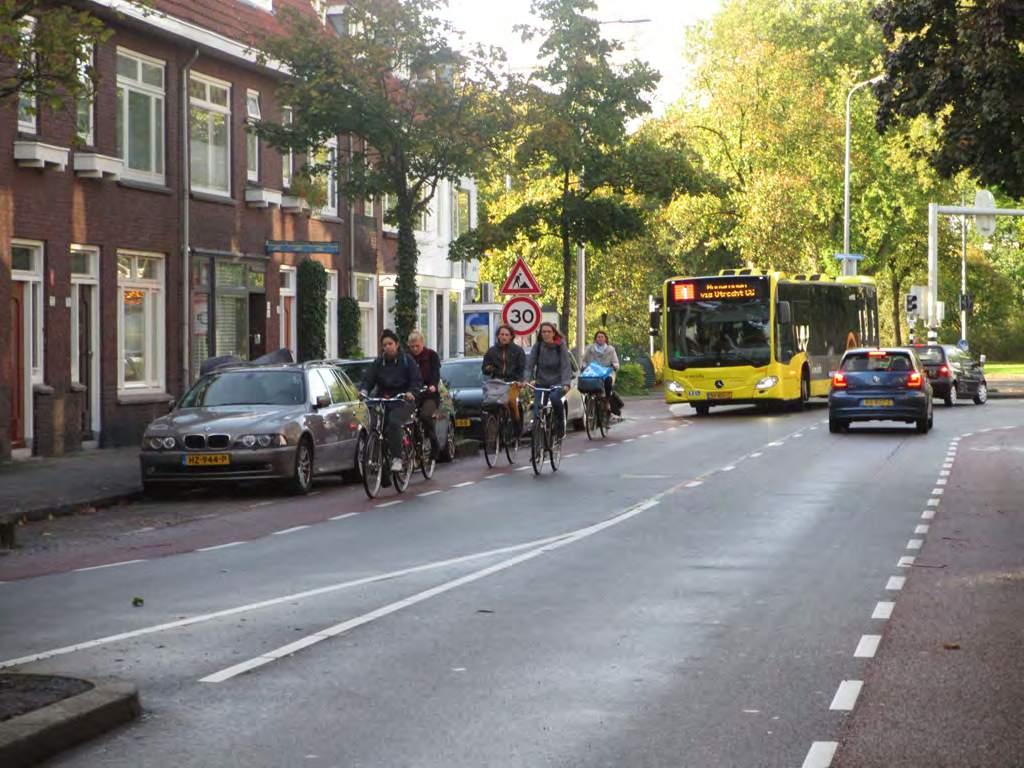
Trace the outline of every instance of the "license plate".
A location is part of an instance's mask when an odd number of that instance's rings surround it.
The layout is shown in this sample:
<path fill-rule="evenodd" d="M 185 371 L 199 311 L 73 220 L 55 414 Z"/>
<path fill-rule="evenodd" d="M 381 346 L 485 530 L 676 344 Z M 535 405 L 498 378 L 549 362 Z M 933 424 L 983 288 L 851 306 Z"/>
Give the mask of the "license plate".
<path fill-rule="evenodd" d="M 888 407 L 893 405 L 893 399 L 863 399 L 861 405 L 867 407 Z"/>
<path fill-rule="evenodd" d="M 208 466 L 224 466 L 230 464 L 230 458 L 229 454 L 196 454 L 183 457 L 183 462 L 185 466 L 205 467 Z"/>
<path fill-rule="evenodd" d="M 455 426 L 458 428 L 465 427 L 469 427 L 471 424 L 471 420 L 468 418 L 464 418 L 460 419 L 455 419 Z"/>
<path fill-rule="evenodd" d="M 732 399 L 732 392 L 708 392 L 708 399 L 713 400 L 723 400 Z"/>

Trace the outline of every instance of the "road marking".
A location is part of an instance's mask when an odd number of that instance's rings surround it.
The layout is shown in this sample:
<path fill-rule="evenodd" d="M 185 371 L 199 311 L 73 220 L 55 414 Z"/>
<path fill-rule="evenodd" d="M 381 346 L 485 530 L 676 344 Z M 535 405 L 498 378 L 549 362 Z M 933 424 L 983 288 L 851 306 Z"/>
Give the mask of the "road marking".
<path fill-rule="evenodd" d="M 907 549 L 912 550 L 920 550 L 923 545 L 923 539 L 910 539 L 907 544 Z"/>
<path fill-rule="evenodd" d="M 947 484 L 948 480 L 944 477 L 939 477 L 936 481 L 936 485 L 939 486 L 943 486 Z"/>
<path fill-rule="evenodd" d="M 311 525 L 301 525 L 290 528 L 273 532 L 271 535 L 284 535 L 309 528 Z"/>
<path fill-rule="evenodd" d="M 594 447 L 596 448 L 589 448 L 584 451 L 588 453 L 592 452 L 595 452 L 601 449 Z"/>
<path fill-rule="evenodd" d="M 809 428 L 811 431 L 816 430 L 819 428 L 817 427 L 819 426 L 815 425 Z"/>
<path fill-rule="evenodd" d="M 920 535 L 926 534 L 930 531 L 930 526 L 926 524 L 921 524 L 916 527 L 914 533 Z"/>
<path fill-rule="evenodd" d="M 881 635 L 863 635 L 858 644 L 854 654 L 854 658 L 873 658 L 877 651 L 881 639 Z"/>
<path fill-rule="evenodd" d="M 470 486 L 475 484 L 476 481 L 464 481 L 466 482 L 459 483 L 452 486 L 452 488 L 461 488 Z"/>
<path fill-rule="evenodd" d="M 891 576 L 886 585 L 886 590 L 891 591 L 901 591 L 905 584 L 906 577 L 900 576 Z"/>
<path fill-rule="evenodd" d="M 311 646 L 455 589 L 482 579 L 589 537 L 599 532 L 622 523 L 658 504 L 658 495 L 625 510 L 612 518 L 573 532 L 558 540 L 527 551 L 490 566 L 444 583 L 327 628 L 253 658 L 203 677 L 199 682 L 220 683 L 239 675 L 293 654 Z"/>
<path fill-rule="evenodd" d="M 664 430 L 659 430 L 653 433 L 656 435 L 659 435 L 664 433 L 666 431 Z"/>
<path fill-rule="evenodd" d="M 939 505 L 940 501 L 940 499 L 936 498 L 932 498 L 927 501 L 927 506 L 930 506 L 935 507 Z"/>
<path fill-rule="evenodd" d="M 74 572 L 84 572 L 101 569 L 143 562 L 145 561 L 142 559 L 132 559 L 134 560 L 122 561 L 101 565 L 79 568 L 74 570 Z"/>
<path fill-rule="evenodd" d="M 912 567 L 917 557 L 913 556 L 901 556 L 897 564 L 897 567 Z"/>
<path fill-rule="evenodd" d="M 766 445 L 769 447 L 776 447 L 784 445 L 784 441 L 772 441 L 774 442 L 770 442 Z"/>
<path fill-rule="evenodd" d="M 502 477 L 505 475 L 502 473 L 496 473 L 487 476 L 483 479 L 488 480 L 490 480 Z"/>
<path fill-rule="evenodd" d="M 274 500 L 267 500 L 259 502 L 249 505 L 248 509 L 253 509 L 268 506 L 274 504 Z M 308 494 L 311 496 L 312 494 Z"/>
<path fill-rule="evenodd" d="M 838 742 L 831 742 L 820 741 L 813 742 L 803 763 L 801 768 L 829 768 L 832 760 L 838 747 Z"/>
<path fill-rule="evenodd" d="M 801 433 L 797 433 L 791 436 L 794 438 L 802 438 L 803 436 L 803 434 Z"/>
<path fill-rule="evenodd" d="M 669 475 L 657 474 L 624 474 L 620 476 L 623 479 L 667 479 Z"/>
<path fill-rule="evenodd" d="M 522 466 L 524 467 L 519 467 L 514 470 L 514 471 L 519 472 L 526 471 L 532 469 L 532 467 L 530 466 Z"/>
<path fill-rule="evenodd" d="M 442 493 L 442 490 L 438 489 L 437 489 L 417 494 L 418 497 L 425 497 L 434 495 Z"/>
<path fill-rule="evenodd" d="M 635 441 L 635 438 L 629 438 L 622 442 L 629 443 Z"/>
<path fill-rule="evenodd" d="M 967 432 L 969 433 L 965 433 L 961 436 L 964 438 L 967 438 L 973 436 L 974 433 L 972 432 Z"/>
<path fill-rule="evenodd" d="M 943 464 L 943 469 L 945 470 L 949 470 L 953 467 L 953 463 L 952 462 L 948 462 Z"/>
<path fill-rule="evenodd" d="M 949 470 L 945 468 L 941 470 L 939 474 L 940 478 L 948 478 L 950 475 L 950 471 L 947 471 Z"/>
<path fill-rule="evenodd" d="M 931 509 L 927 509 L 922 512 L 921 518 L 928 520 L 934 519 L 935 515 L 935 510 Z"/>
<path fill-rule="evenodd" d="M 196 616 L 107 636 L 18 658 L 0 661 L 0 669 L 17 666 L 156 633 L 190 626 L 217 619 L 344 590 L 384 581 L 389 581 L 409 575 L 448 567 L 472 561 L 520 551 L 544 545 L 572 535 L 571 531 L 564 534 L 435 562 L 325 586 Z"/>
<path fill-rule="evenodd" d="M 727 472 L 732 471 L 736 469 L 735 465 L 731 465 L 724 467 L 720 470 L 723 472 Z"/>
<path fill-rule="evenodd" d="M 879 601 L 876 606 L 871 617 L 873 619 L 887 620 L 887 619 L 891 618 L 895 603 L 891 601 Z"/>
<path fill-rule="evenodd" d="M 940 487 L 936 487 L 931 492 L 933 496 L 939 496 L 943 495 L 944 491 L 944 489 Z"/>
<path fill-rule="evenodd" d="M 385 508 L 394 506 L 403 503 L 403 500 L 396 500 L 392 501 L 375 505 L 375 508 Z"/>
<path fill-rule="evenodd" d="M 750 454 L 750 458 L 757 458 L 763 455 L 761 452 L 755 452 Z"/>
<path fill-rule="evenodd" d="M 650 434 L 643 434 L 639 436 L 639 439 L 642 439 L 650 437 Z"/>
<path fill-rule="evenodd" d="M 199 552 L 207 552 L 238 546 L 247 542 L 242 541 L 236 541 L 223 544 L 199 548 L 194 551 Z"/>
<path fill-rule="evenodd" d="M 702 485 L 702 481 L 696 480 L 685 483 L 685 487 L 689 488 L 693 488 Z"/>
<path fill-rule="evenodd" d="M 342 514 L 329 518 L 330 521 L 337 521 L 349 518 L 360 514 L 355 512 L 346 513 Z"/>
<path fill-rule="evenodd" d="M 130 533 L 134 534 L 138 534 L 148 532 L 155 530 L 156 527 L 150 526 L 135 530 Z"/>
<path fill-rule="evenodd" d="M 864 682 L 857 680 L 844 680 L 841 683 L 830 706 L 830 710 L 843 711 L 852 711 Z"/>
<path fill-rule="evenodd" d="M 561 458 L 566 458 L 564 459 L 576 457 L 580 454 L 578 453 L 571 453 Z"/>

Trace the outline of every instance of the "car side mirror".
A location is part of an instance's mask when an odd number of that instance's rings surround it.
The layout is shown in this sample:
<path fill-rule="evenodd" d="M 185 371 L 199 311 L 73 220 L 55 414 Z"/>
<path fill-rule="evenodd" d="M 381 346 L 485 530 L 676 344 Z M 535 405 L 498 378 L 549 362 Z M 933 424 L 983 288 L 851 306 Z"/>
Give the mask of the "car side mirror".
<path fill-rule="evenodd" d="M 331 400 L 329 396 L 321 394 L 316 398 L 315 407 L 319 409 L 325 408 L 331 405 Z"/>
<path fill-rule="evenodd" d="M 779 301 L 777 305 L 777 312 L 778 322 L 783 325 L 789 325 L 792 321 L 792 312 L 790 302 L 786 301 Z"/>

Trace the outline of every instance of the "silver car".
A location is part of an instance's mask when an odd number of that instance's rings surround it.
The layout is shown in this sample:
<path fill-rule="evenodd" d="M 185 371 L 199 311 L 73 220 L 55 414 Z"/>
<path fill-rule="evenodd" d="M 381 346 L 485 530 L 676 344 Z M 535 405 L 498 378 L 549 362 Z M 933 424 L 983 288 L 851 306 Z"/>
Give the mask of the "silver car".
<path fill-rule="evenodd" d="M 210 481 L 225 481 L 287 479 L 293 492 L 307 494 L 315 476 L 337 472 L 357 478 L 360 441 L 365 441 L 369 415 L 350 380 L 334 366 L 316 363 L 226 368 L 204 375 L 178 402 L 170 413 L 153 421 L 145 432 L 140 457 L 143 489 L 150 494 L 172 484 L 192 484 Z"/>

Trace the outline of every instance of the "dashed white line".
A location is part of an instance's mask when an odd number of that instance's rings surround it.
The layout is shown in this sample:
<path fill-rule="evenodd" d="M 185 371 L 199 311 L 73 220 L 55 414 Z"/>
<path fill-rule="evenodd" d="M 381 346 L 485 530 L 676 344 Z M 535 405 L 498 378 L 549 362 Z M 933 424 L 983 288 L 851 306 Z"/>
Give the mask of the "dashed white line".
<path fill-rule="evenodd" d="M 940 478 L 947 478 L 951 475 L 949 470 L 944 468 L 942 471 L 941 469 L 939 474 Z"/>
<path fill-rule="evenodd" d="M 914 533 L 918 535 L 923 535 L 928 533 L 930 529 L 930 526 L 926 524 L 921 524 L 916 527 Z"/>
<path fill-rule="evenodd" d="M 732 471 L 736 469 L 735 465 L 731 465 L 724 467 L 720 470 L 723 472 L 727 472 Z"/>
<path fill-rule="evenodd" d="M 907 544 L 907 550 L 920 550 L 923 545 L 923 539 L 910 539 Z"/>
<path fill-rule="evenodd" d="M 889 591 L 900 591 L 904 586 L 906 581 L 906 577 L 900 576 L 891 576 L 888 581 L 885 588 Z"/>
<path fill-rule="evenodd" d="M 927 520 L 934 519 L 935 515 L 935 510 L 931 509 L 927 509 L 922 512 L 921 518 Z"/>
<path fill-rule="evenodd" d="M 854 653 L 854 658 L 873 658 L 877 651 L 881 639 L 881 635 L 863 635 L 860 640 Z"/>
<path fill-rule="evenodd" d="M 561 458 L 571 458 L 579 456 L 579 453 L 571 453 Z"/>
<path fill-rule="evenodd" d="M 838 742 L 817 741 L 813 742 L 803 763 L 801 768 L 829 768 L 832 760 L 838 747 Z"/>
<path fill-rule="evenodd" d="M 200 548 L 197 549 L 196 552 L 207 552 L 238 546 L 247 542 L 242 541 L 236 541 L 228 543 Z"/>
<path fill-rule="evenodd" d="M 802 438 L 803 436 L 803 434 L 801 433 L 797 433 L 791 436 L 794 438 Z"/>
<path fill-rule="evenodd" d="M 587 453 L 596 452 L 601 449 L 594 447 L 592 448 L 587 448 L 585 452 Z"/>
<path fill-rule="evenodd" d="M 502 474 L 504 473 L 497 473 L 485 476 L 484 480 L 491 480 L 499 478 L 505 475 Z"/>
<path fill-rule="evenodd" d="M 375 505 L 375 508 L 386 508 L 401 504 L 403 503 L 403 500 L 393 500 L 395 501 L 387 502 Z"/>
<path fill-rule="evenodd" d="M 943 495 L 944 491 L 944 489 L 940 487 L 937 487 L 932 490 L 932 495 L 935 496 L 939 496 Z"/>
<path fill-rule="evenodd" d="M 532 469 L 532 467 L 528 465 L 527 466 L 519 467 L 514 470 L 514 471 L 519 472 L 526 471 Z"/>
<path fill-rule="evenodd" d="M 271 536 L 272 535 L 284 535 L 288 534 L 309 528 L 311 525 L 301 525 L 281 530 L 272 532 Z"/>
<path fill-rule="evenodd" d="M 659 435 L 664 433 L 666 431 L 664 430 L 659 430 L 653 433 L 656 435 Z"/>
<path fill-rule="evenodd" d="M 942 477 L 940 476 L 936 481 L 936 485 L 938 486 L 942 486 L 947 485 L 948 481 L 946 477 Z"/>
<path fill-rule="evenodd" d="M 349 518 L 357 515 L 360 513 L 352 512 L 350 513 L 346 513 L 335 516 L 327 519 L 331 521 L 337 521 Z"/>
<path fill-rule="evenodd" d="M 845 680 L 840 683 L 839 687 L 829 708 L 836 711 L 852 711 L 863 685 L 863 681 L 855 680 Z"/>
<path fill-rule="evenodd" d="M 891 617 L 895 603 L 891 601 L 879 601 L 876 606 L 871 617 L 873 619 L 887 620 Z"/>
<path fill-rule="evenodd" d="M 702 485 L 702 481 L 694 480 L 696 481 L 691 481 L 685 484 L 685 487 L 689 488 L 693 488 Z"/>
<path fill-rule="evenodd" d="M 426 497 L 442 493 L 442 490 L 437 489 L 417 494 L 418 497 Z"/>
<path fill-rule="evenodd" d="M 901 556 L 897 564 L 897 567 L 903 567 L 907 568 L 912 567 L 916 559 L 916 556 Z"/>
<path fill-rule="evenodd" d="M 148 532 L 155 530 L 155 527 L 149 526 L 150 527 L 145 527 L 132 531 L 132 534 L 136 534 Z"/>
<path fill-rule="evenodd" d="M 750 458 L 757 458 L 763 455 L 761 452 L 755 452 L 750 454 Z"/>
<path fill-rule="evenodd" d="M 75 569 L 75 572 L 83 572 L 102 569 L 143 562 L 143 559 L 132 559 L 134 560 L 122 561 L 101 565 L 86 567 Z"/>
<path fill-rule="evenodd" d="M 766 445 L 769 447 L 776 447 L 784 445 L 784 441 L 772 441 L 774 442 L 770 442 Z"/>
<path fill-rule="evenodd" d="M 461 488 L 470 486 L 475 484 L 476 481 L 464 481 L 466 482 L 459 483 L 452 486 L 452 488 Z"/>
<path fill-rule="evenodd" d="M 935 507 L 939 505 L 940 501 L 938 498 L 932 498 L 927 501 L 927 506 L 930 506 Z"/>
<path fill-rule="evenodd" d="M 953 462 L 948 462 L 943 464 L 943 469 L 946 470 L 951 470 L 953 466 Z"/>
<path fill-rule="evenodd" d="M 629 438 L 622 442 L 628 443 L 636 441 L 635 440 L 635 438 Z"/>
<path fill-rule="evenodd" d="M 249 509 L 253 509 L 262 507 L 269 506 L 276 502 L 273 500 L 266 500 L 259 502 L 255 503 L 248 506 Z"/>

